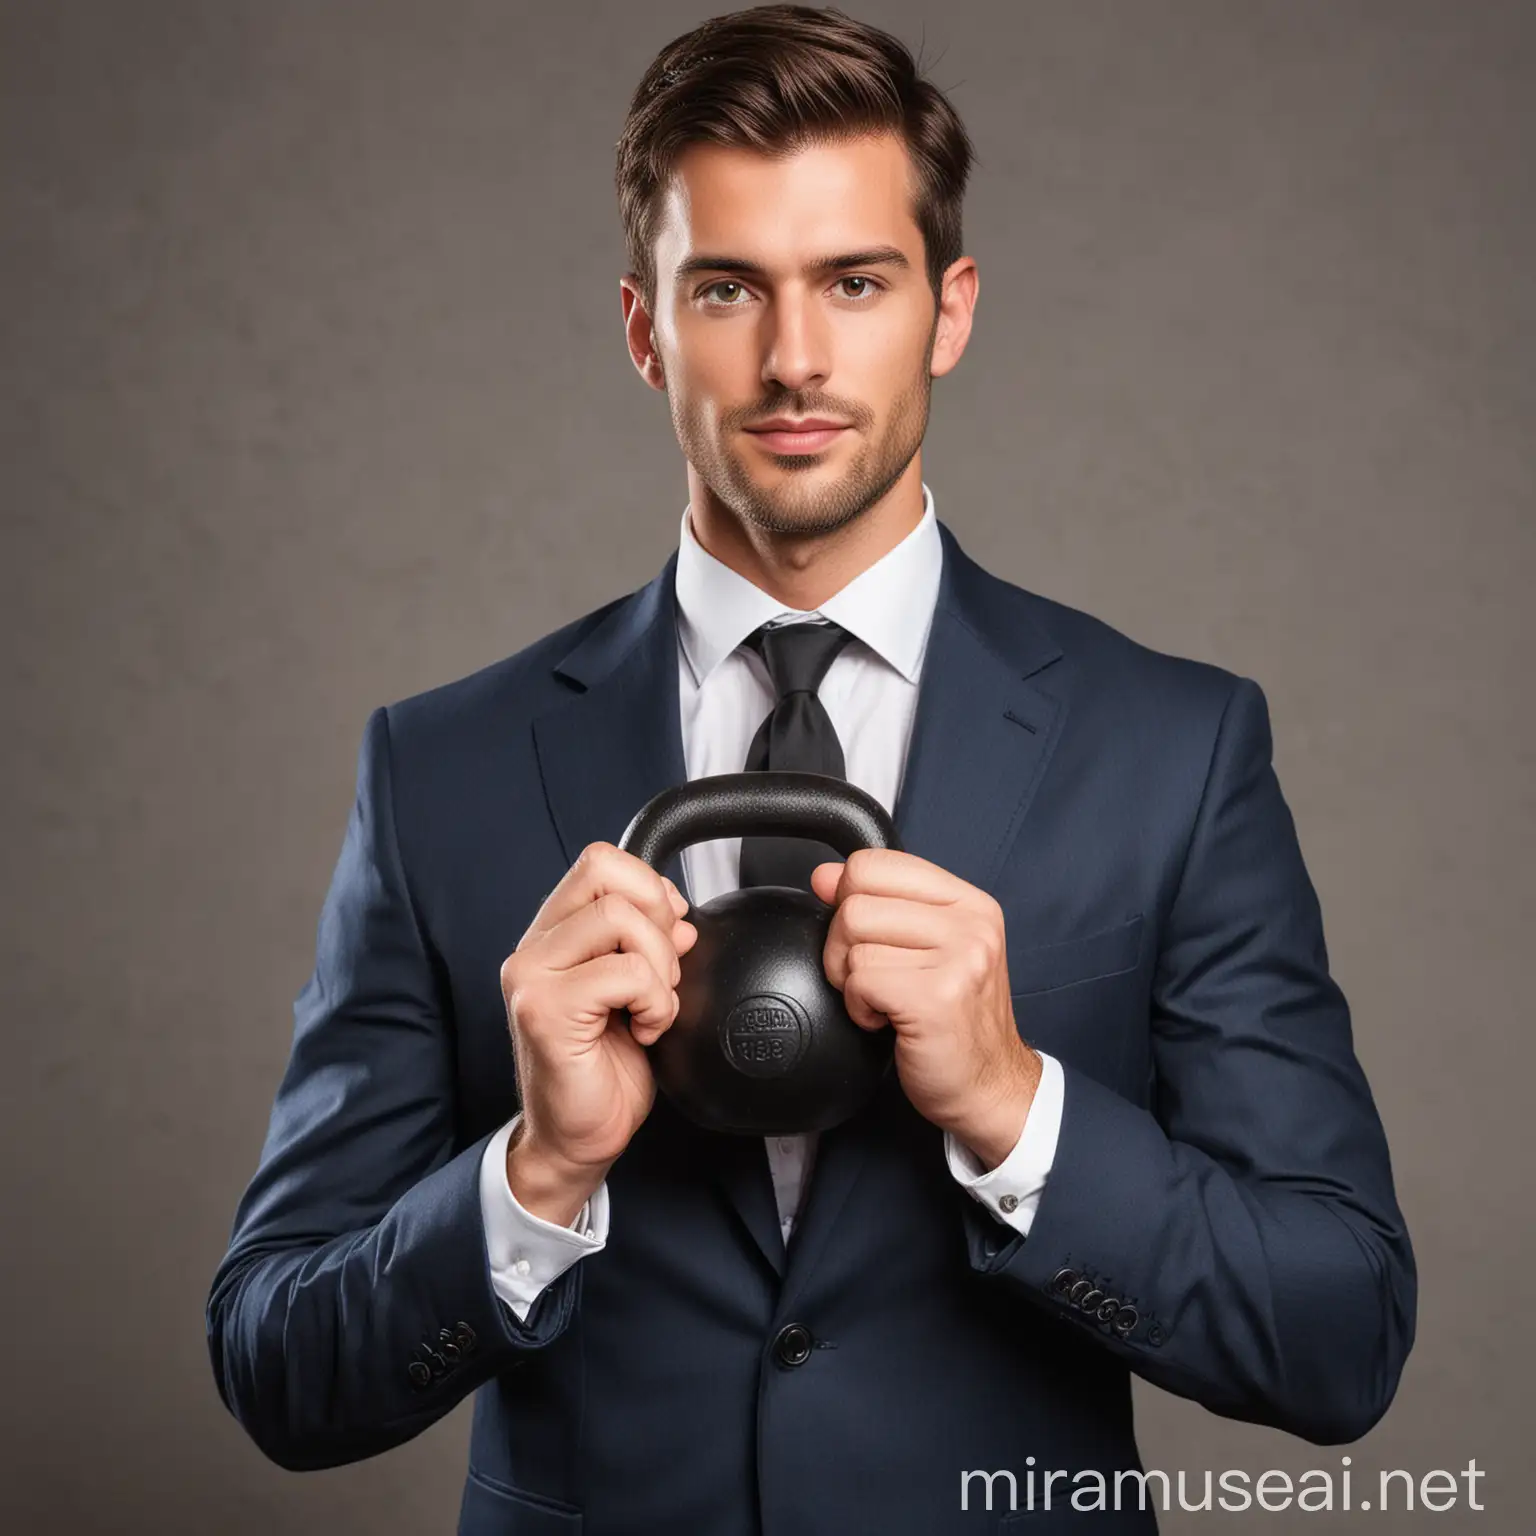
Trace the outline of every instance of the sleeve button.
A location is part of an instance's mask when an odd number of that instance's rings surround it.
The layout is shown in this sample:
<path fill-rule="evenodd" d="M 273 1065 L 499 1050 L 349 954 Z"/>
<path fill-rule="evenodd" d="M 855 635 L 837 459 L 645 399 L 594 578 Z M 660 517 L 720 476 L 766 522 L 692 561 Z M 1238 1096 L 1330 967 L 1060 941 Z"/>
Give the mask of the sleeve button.
<path fill-rule="evenodd" d="M 431 1371 L 427 1364 L 419 1360 L 411 1360 L 408 1371 L 412 1389 L 419 1392 L 427 1389 L 433 1380 Z"/>
<path fill-rule="evenodd" d="M 1080 1278 L 1076 1271 L 1067 1266 L 1058 1270 L 1052 1279 L 1049 1289 L 1057 1295 L 1066 1295 Z"/>

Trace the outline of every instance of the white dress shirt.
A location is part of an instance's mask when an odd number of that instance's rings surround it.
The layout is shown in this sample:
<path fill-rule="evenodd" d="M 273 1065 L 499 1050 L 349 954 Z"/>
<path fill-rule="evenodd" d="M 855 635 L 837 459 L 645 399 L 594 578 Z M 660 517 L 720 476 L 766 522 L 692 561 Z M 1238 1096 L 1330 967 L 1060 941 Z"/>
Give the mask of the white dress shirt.
<path fill-rule="evenodd" d="M 790 610 L 704 550 L 694 535 L 686 506 L 682 514 L 676 576 L 680 716 L 688 778 L 742 771 L 755 732 L 777 701 L 763 658 L 741 643 L 762 624 L 832 620 L 854 636 L 833 660 L 817 692 L 843 747 L 847 777 L 893 813 L 907 756 L 922 666 L 940 580 L 943 552 L 930 489 L 924 484 L 924 516 L 906 538 L 814 611 Z M 519 1118 L 515 1116 L 491 1138 L 481 1164 L 479 1191 L 495 1290 L 523 1322 L 541 1290 L 578 1259 L 605 1246 L 609 1219 L 608 1184 L 601 1185 L 570 1228 L 548 1222 L 523 1209 L 512 1194 L 506 1176 L 506 1147 Z M 1043 1074 L 1021 1136 L 1005 1160 L 991 1172 L 948 1132 L 943 1139 L 951 1176 L 1001 1222 L 1027 1235 L 1055 1155 L 1064 1093 L 1060 1063 L 1042 1051 Z M 783 1234 L 787 1242 L 812 1171 L 816 1140 L 814 1134 L 766 1138 L 767 1152 Z M 695 843 L 680 854 L 690 899 L 697 906 L 738 887 L 740 836 Z"/>

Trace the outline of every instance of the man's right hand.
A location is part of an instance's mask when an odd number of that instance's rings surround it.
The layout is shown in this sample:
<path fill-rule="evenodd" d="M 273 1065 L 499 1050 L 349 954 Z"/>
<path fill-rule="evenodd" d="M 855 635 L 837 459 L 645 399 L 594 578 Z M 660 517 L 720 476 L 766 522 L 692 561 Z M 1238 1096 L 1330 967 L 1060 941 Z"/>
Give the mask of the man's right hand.
<path fill-rule="evenodd" d="M 570 1224 L 649 1113 L 657 1088 L 644 1050 L 672 1024 L 678 1009 L 679 958 L 698 939 L 696 927 L 682 918 L 688 905 L 673 883 L 637 857 L 607 842 L 590 843 L 540 908 L 516 950 L 503 964 L 500 976 L 515 1056 L 524 1116 L 508 1147 L 507 1169 L 513 1195 L 531 1213 L 565 1226 Z M 622 1008 L 631 1012 L 630 1028 L 618 1016 Z"/>

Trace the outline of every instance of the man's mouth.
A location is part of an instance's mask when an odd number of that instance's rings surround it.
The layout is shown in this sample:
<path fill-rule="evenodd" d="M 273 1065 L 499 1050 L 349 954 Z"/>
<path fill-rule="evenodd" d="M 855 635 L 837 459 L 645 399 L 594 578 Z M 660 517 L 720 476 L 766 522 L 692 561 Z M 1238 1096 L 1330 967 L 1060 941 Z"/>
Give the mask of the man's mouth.
<path fill-rule="evenodd" d="M 831 426 L 800 431 L 784 429 L 761 430 L 748 428 L 749 433 L 768 450 L 782 454 L 802 454 L 819 452 L 831 444 L 843 433 L 851 429 L 845 426 Z"/>

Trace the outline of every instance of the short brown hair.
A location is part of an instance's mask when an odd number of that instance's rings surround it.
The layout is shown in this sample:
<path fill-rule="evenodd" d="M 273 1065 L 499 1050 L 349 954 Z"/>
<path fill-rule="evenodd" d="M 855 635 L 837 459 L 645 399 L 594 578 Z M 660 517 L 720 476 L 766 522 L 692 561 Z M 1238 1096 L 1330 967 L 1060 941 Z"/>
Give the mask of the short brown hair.
<path fill-rule="evenodd" d="M 652 62 L 634 93 L 617 148 L 616 184 L 630 274 L 638 280 L 645 309 L 655 314 L 655 221 L 660 199 L 684 148 L 706 142 L 782 156 L 811 145 L 891 131 L 902 136 L 915 171 L 914 218 L 924 239 L 927 279 L 937 299 L 945 270 L 963 254 L 961 205 L 975 150 L 959 117 L 940 89 L 919 76 L 917 61 L 897 37 L 834 9 L 775 2 L 715 17 L 667 45 Z"/>

